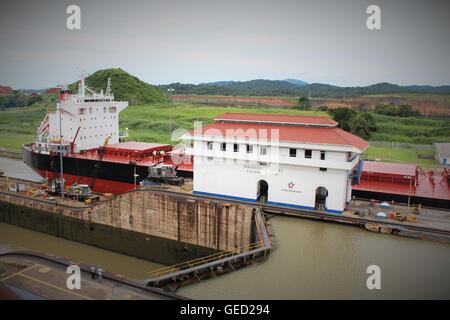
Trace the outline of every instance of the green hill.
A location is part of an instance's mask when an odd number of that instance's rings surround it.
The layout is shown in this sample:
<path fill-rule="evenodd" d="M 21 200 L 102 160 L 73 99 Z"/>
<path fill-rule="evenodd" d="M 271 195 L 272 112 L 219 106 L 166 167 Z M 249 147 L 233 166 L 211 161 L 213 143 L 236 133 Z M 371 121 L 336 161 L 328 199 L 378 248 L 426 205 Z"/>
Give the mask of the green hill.
<path fill-rule="evenodd" d="M 303 96 L 320 97 L 337 98 L 356 97 L 364 95 L 387 94 L 397 94 L 401 93 L 408 94 L 450 94 L 450 86 L 404 86 L 388 83 L 380 83 L 368 86 L 344 87 L 318 83 L 304 84 L 302 86 L 298 80 L 266 80 L 260 79 L 241 82 L 227 81 L 222 81 L 210 83 L 205 83 L 196 85 L 192 84 L 173 83 L 168 85 L 161 85 L 158 87 L 164 90 L 170 87 L 175 88 L 175 94 L 219 95 L 244 96 Z"/>
<path fill-rule="evenodd" d="M 87 86 L 94 91 L 99 92 L 106 89 L 107 85 L 107 79 L 111 77 L 112 85 L 112 91 L 116 100 L 129 101 L 130 105 L 135 105 L 164 102 L 168 101 L 167 97 L 162 90 L 142 81 L 119 68 L 115 69 L 109 69 L 99 70 L 85 79 Z M 78 82 L 69 85 L 69 90 L 75 93 L 78 89 Z"/>

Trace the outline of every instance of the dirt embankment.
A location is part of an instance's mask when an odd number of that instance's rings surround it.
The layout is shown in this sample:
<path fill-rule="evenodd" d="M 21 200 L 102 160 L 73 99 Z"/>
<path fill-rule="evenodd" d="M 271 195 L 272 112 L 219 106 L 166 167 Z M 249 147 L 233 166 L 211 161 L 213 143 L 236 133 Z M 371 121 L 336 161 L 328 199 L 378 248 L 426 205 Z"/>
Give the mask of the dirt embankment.
<path fill-rule="evenodd" d="M 296 103 L 283 98 L 271 97 L 264 97 L 260 98 L 246 97 L 224 96 L 183 95 L 175 95 L 171 97 L 175 101 L 189 101 L 201 103 L 221 104 L 236 105 L 261 105 L 275 107 L 292 107 L 296 106 Z"/>
<path fill-rule="evenodd" d="M 330 108 L 337 108 L 342 107 L 351 108 L 357 110 L 370 110 L 379 104 L 393 104 L 397 105 L 408 104 L 419 110 L 422 114 L 450 116 L 450 95 L 377 95 L 375 96 L 366 96 L 347 98 L 312 98 L 311 101 L 313 108 L 317 108 L 321 106 L 326 106 Z M 182 101 L 218 105 L 267 106 L 272 107 L 289 108 L 297 106 L 296 98 L 289 99 L 277 97 L 254 97 L 232 96 L 191 95 L 175 95 L 171 97 L 175 101 Z"/>
<path fill-rule="evenodd" d="M 312 103 L 313 107 L 327 106 L 330 108 L 337 108 L 342 107 L 351 108 L 356 110 L 361 109 L 373 109 L 376 105 L 381 104 L 410 105 L 419 110 L 422 114 L 435 115 L 441 115 L 450 116 L 450 97 L 445 95 L 441 96 L 434 95 L 429 97 L 423 96 L 393 96 L 388 95 L 384 96 L 366 96 L 350 98 L 334 99 L 312 99 Z"/>
<path fill-rule="evenodd" d="M 11 87 L 5 86 L 1 86 L 0 84 L 0 94 L 2 95 L 13 94 L 14 92 L 14 91 Z"/>

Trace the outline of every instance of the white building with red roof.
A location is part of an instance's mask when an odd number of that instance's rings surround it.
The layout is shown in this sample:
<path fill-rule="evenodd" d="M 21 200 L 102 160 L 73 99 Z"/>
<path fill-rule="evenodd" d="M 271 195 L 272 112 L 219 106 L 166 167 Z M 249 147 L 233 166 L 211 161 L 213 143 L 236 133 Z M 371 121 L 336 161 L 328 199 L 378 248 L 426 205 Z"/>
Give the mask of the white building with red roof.
<path fill-rule="evenodd" d="M 235 113 L 226 113 L 214 118 L 214 123 L 197 127 L 183 138 L 192 140 L 191 147 L 186 151 L 194 157 L 194 193 L 255 202 L 265 202 L 276 205 L 319 210 L 342 214 L 346 204 L 351 198 L 351 173 L 358 167 L 360 154 L 368 147 L 368 142 L 337 127 L 338 123 L 328 117 L 317 117 L 267 114 Z"/>

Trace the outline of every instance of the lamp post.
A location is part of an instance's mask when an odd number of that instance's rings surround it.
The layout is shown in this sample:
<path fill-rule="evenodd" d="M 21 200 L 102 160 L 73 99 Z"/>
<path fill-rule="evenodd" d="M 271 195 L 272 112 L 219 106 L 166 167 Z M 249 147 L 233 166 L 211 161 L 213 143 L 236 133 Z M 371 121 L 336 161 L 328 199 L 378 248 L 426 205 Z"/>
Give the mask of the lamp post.
<path fill-rule="evenodd" d="M 136 167 L 134 167 L 134 175 L 133 173 L 134 181 L 134 190 L 136 189 L 137 177 L 139 177 L 139 176 L 136 172 Z"/>
<path fill-rule="evenodd" d="M 61 198 L 61 203 L 65 202 L 64 201 L 64 183 L 63 172 L 63 168 L 62 141 L 62 114 L 61 105 L 59 105 L 59 127 L 60 125 L 59 131 L 60 155 L 60 178 Z"/>
<path fill-rule="evenodd" d="M 169 99 L 169 103 L 171 106 L 172 100 L 172 95 L 175 90 L 174 88 L 170 87 L 166 90 L 168 91 Z M 170 122 L 169 135 L 169 139 L 171 139 L 172 131 L 172 123 L 173 119 L 172 115 L 171 110 L 169 110 L 170 116 Z"/>

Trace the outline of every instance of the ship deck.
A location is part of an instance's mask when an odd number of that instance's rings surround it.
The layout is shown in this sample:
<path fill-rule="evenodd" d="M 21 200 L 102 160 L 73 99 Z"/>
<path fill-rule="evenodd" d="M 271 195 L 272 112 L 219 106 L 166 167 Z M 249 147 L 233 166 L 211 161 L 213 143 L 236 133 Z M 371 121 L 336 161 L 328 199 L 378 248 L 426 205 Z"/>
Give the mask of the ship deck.
<path fill-rule="evenodd" d="M 380 178 L 364 179 L 364 175 L 360 180 L 360 184 L 352 187 L 355 190 L 387 194 L 394 194 L 404 196 L 408 196 L 432 199 L 446 200 L 450 200 L 450 192 L 448 183 L 444 176 L 444 172 L 440 170 L 435 172 L 428 172 L 424 174 L 419 174 L 417 177 L 417 185 L 406 183 L 399 183 L 394 180 L 389 181 L 386 179 Z"/>

